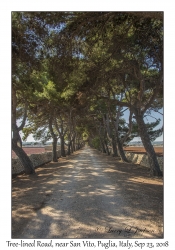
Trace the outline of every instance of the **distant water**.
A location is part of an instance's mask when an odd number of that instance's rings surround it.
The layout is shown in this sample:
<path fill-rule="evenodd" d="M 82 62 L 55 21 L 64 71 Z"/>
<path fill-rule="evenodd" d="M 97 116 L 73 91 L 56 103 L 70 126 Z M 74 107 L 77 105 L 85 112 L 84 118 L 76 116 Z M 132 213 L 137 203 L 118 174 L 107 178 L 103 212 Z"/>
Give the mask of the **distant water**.
<path fill-rule="evenodd" d="M 135 141 L 133 142 L 129 142 L 128 145 L 131 146 L 143 146 L 143 143 L 140 141 Z M 156 146 L 163 146 L 163 141 L 156 141 L 152 142 L 153 145 Z"/>

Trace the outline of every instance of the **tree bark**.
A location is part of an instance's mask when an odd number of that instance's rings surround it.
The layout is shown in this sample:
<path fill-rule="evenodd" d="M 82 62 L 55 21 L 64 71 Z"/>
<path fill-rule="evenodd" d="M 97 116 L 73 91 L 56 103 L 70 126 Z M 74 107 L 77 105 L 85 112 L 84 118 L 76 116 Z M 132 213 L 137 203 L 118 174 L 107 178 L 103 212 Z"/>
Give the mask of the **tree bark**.
<path fill-rule="evenodd" d="M 106 153 L 106 151 L 105 146 L 103 141 L 101 139 L 101 143 L 102 153 Z"/>
<path fill-rule="evenodd" d="M 108 141 L 104 140 L 104 143 L 107 155 L 110 155 L 110 152 L 108 147 L 107 142 Z"/>
<path fill-rule="evenodd" d="M 73 149 L 72 139 L 70 142 L 70 150 L 72 154 L 74 152 Z"/>
<path fill-rule="evenodd" d="M 135 116 L 138 126 L 139 134 L 141 138 L 143 144 L 147 153 L 150 164 L 150 171 L 152 175 L 157 176 L 161 176 L 163 175 L 161 170 L 160 169 L 159 163 L 158 163 L 156 154 L 153 147 L 148 134 L 147 131 L 144 121 L 143 116 L 142 114 L 138 114 L 137 112 L 134 112 Z"/>
<path fill-rule="evenodd" d="M 66 157 L 65 150 L 65 148 L 64 143 L 65 145 L 64 140 L 64 136 L 62 136 L 60 137 L 61 143 L 61 155 L 62 157 Z"/>
<path fill-rule="evenodd" d="M 19 158 L 19 159 L 21 162 L 24 168 L 24 172 L 27 174 L 35 174 L 35 170 L 32 162 L 28 156 L 22 148 L 18 146 L 16 141 L 13 138 L 12 141 L 12 149 L 16 154 Z"/>
<path fill-rule="evenodd" d="M 68 143 L 68 148 L 67 155 L 70 155 L 71 153 L 71 142 Z"/>
<path fill-rule="evenodd" d="M 129 121 L 128 128 L 129 128 L 127 133 L 126 133 L 124 137 L 121 141 L 121 142 L 122 148 L 124 143 L 126 140 L 127 140 L 130 135 L 132 131 L 132 119 L 133 113 L 130 109 Z"/>
<path fill-rule="evenodd" d="M 102 127 L 100 123 L 99 128 L 96 121 L 93 116 L 94 125 L 95 123 L 96 132 L 98 133 L 100 141 L 100 148 L 101 146 L 100 150 L 102 153 L 106 153 L 104 142 L 103 137 L 101 131 L 102 131 Z"/>
<path fill-rule="evenodd" d="M 57 151 L 57 140 L 58 140 L 57 136 L 55 136 L 53 137 L 52 148 L 52 161 L 54 162 L 58 162 Z"/>
<path fill-rule="evenodd" d="M 16 116 L 17 100 L 16 91 L 13 85 L 12 86 L 12 129 L 13 133 L 12 144 L 12 149 L 16 154 L 21 162 L 24 168 L 24 172 L 27 174 L 35 174 L 35 170 L 32 162 L 28 156 L 22 148 L 22 141 L 20 136 L 19 131 L 23 129 L 27 116 L 27 101 L 25 104 L 23 119 L 21 124 L 20 127 L 17 127 L 16 122 L 17 119 Z"/>
<path fill-rule="evenodd" d="M 58 139 L 56 134 L 54 133 L 52 125 L 53 119 L 53 115 L 52 113 L 49 119 L 49 129 L 53 140 L 52 145 L 52 160 L 53 162 L 57 162 L 58 161 L 57 154 L 57 141 Z"/>
<path fill-rule="evenodd" d="M 73 152 L 75 152 L 76 151 L 75 146 L 75 138 L 74 136 L 72 143 Z"/>
<path fill-rule="evenodd" d="M 103 136 L 101 132 L 102 128 L 100 124 L 100 129 L 97 128 L 97 126 L 96 126 L 96 130 L 99 131 L 99 136 L 101 145 L 102 153 L 106 153 L 105 145 L 104 140 L 104 134 Z"/>
<path fill-rule="evenodd" d="M 118 157 L 119 155 L 118 154 L 116 140 L 115 141 L 114 136 L 112 136 L 112 145 L 113 153 L 113 157 Z"/>
<path fill-rule="evenodd" d="M 107 121 L 106 119 L 107 131 L 108 135 L 111 139 L 112 144 L 112 148 L 113 154 L 111 154 L 115 157 L 119 156 L 118 153 L 116 139 L 117 139 L 116 134 L 115 126 L 113 118 L 111 114 L 110 109 L 108 109 L 109 115 L 106 115 Z M 110 115 L 110 119 L 111 119 L 114 131 L 114 135 L 112 132 L 109 125 L 109 117 Z"/>
<path fill-rule="evenodd" d="M 122 160 L 122 161 L 127 162 L 128 162 L 128 161 L 125 155 L 122 144 L 119 137 L 118 129 L 119 125 L 119 121 L 121 109 L 121 107 L 118 107 L 117 113 L 116 115 L 116 119 L 115 123 L 114 120 L 110 111 L 110 108 L 109 111 L 111 118 L 112 123 L 114 128 L 115 137 L 116 139 L 114 140 L 118 142 L 116 142 L 118 148 L 117 155 L 115 155 L 113 156 L 119 156 L 120 154 L 120 156 Z M 121 99 L 122 101 L 122 96 L 123 96 L 121 93 Z M 119 155 L 118 155 L 118 151 L 119 151 Z M 116 145 L 115 146 L 116 148 Z"/>
<path fill-rule="evenodd" d="M 113 156 L 116 157 L 118 156 L 117 146 L 116 141 L 113 134 L 112 133 L 110 126 L 109 120 L 109 116 L 110 115 L 106 114 L 106 118 L 104 115 L 103 119 L 107 134 L 107 136 L 111 142 L 112 144 Z"/>
<path fill-rule="evenodd" d="M 80 148 L 80 142 L 78 137 L 77 139 L 77 150 L 81 149 Z"/>
<path fill-rule="evenodd" d="M 122 144 L 121 143 L 119 138 L 117 139 L 117 143 L 119 154 L 120 156 L 122 161 L 127 162 L 128 162 L 128 160 L 125 155 Z"/>

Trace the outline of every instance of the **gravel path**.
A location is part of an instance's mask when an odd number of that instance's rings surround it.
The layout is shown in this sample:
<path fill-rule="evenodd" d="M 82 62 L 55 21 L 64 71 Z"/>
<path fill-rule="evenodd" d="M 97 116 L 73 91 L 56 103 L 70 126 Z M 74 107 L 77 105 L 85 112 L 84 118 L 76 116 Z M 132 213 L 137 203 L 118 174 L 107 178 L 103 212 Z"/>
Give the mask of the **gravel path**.
<path fill-rule="evenodd" d="M 50 179 L 46 179 L 47 175 L 45 177 L 45 185 L 43 181 L 40 189 L 37 192 L 45 193 L 45 198 L 42 202 L 39 207 L 35 207 L 35 212 L 23 227 L 22 231 L 13 233 L 14 238 L 36 238 L 40 239 L 45 238 L 113 238 L 163 238 L 163 232 L 162 228 L 163 220 L 163 189 L 162 180 L 158 180 L 149 178 L 148 171 L 143 168 L 138 173 L 136 165 L 118 162 L 114 158 L 104 155 L 93 149 L 86 147 L 73 156 L 66 158 L 63 162 L 62 166 L 54 170 Z"/>

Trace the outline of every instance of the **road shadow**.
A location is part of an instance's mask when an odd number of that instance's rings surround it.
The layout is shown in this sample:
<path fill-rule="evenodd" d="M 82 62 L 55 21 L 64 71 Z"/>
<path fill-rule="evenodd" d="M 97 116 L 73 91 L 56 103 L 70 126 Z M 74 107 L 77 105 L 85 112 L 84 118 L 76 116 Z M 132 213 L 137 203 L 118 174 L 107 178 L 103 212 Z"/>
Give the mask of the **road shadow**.
<path fill-rule="evenodd" d="M 104 155 L 96 150 L 88 149 L 75 152 L 74 154 L 65 158 L 60 158 L 58 163 L 50 163 L 36 169 L 37 176 L 25 175 L 18 176 L 12 180 L 12 238 L 115 238 L 163 238 L 163 182 L 161 178 L 155 178 L 150 176 L 147 168 L 129 163 L 123 163 L 113 157 Z"/>

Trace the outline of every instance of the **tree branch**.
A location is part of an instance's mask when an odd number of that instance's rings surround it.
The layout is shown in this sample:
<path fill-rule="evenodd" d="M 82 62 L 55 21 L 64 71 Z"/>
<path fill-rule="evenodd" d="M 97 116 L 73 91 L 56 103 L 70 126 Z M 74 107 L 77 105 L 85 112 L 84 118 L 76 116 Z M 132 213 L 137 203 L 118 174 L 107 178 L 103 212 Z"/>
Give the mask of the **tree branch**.
<path fill-rule="evenodd" d="M 100 99 L 102 99 L 117 105 L 123 107 L 133 108 L 132 107 L 134 108 L 133 105 L 130 104 L 126 102 L 122 102 L 115 99 L 110 99 L 107 97 L 105 97 L 101 96 Z"/>
<path fill-rule="evenodd" d="M 160 120 L 150 115 L 146 115 L 143 117 L 149 116 L 153 118 L 157 121 Z"/>
<path fill-rule="evenodd" d="M 142 108 L 142 111 L 143 115 L 150 106 L 155 99 L 161 86 L 163 79 L 163 75 L 161 72 L 161 75 L 159 79 L 156 84 L 156 86 L 153 91 L 153 93 L 151 97 L 145 106 L 143 110 Z"/>
<path fill-rule="evenodd" d="M 155 111 L 153 112 L 157 112 L 163 116 L 163 114 L 162 113 L 158 111 Z"/>
<path fill-rule="evenodd" d="M 24 110 L 24 114 L 23 119 L 21 125 L 18 127 L 18 131 L 21 131 L 23 128 L 25 124 L 27 117 L 27 109 L 28 105 L 26 100 Z"/>
<path fill-rule="evenodd" d="M 56 120 L 56 117 L 54 121 L 55 121 L 55 126 L 58 132 L 60 137 L 61 137 L 61 133 L 59 129 L 58 124 Z"/>
<path fill-rule="evenodd" d="M 52 124 L 53 118 L 51 116 L 49 119 L 49 129 L 52 136 L 52 138 L 56 137 L 56 136 L 53 130 Z"/>
<path fill-rule="evenodd" d="M 134 112 L 130 111 L 129 122 L 129 128 L 128 132 L 127 132 L 122 140 L 122 144 L 125 142 L 131 133 L 132 129 L 132 119 L 133 113 Z"/>

